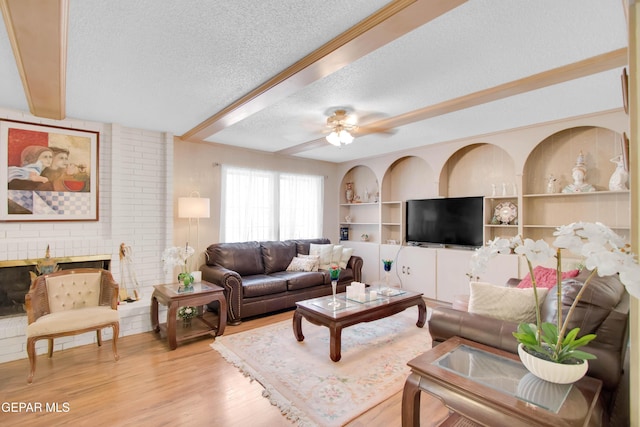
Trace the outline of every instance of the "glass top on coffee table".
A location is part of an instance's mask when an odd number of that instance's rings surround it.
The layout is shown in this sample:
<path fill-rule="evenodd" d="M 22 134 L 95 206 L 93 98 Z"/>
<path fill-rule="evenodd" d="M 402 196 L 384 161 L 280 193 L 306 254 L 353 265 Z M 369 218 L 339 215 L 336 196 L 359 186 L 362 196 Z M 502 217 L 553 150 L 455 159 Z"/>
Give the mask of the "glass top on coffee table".
<path fill-rule="evenodd" d="M 314 299 L 312 302 L 313 305 L 327 310 L 337 311 L 369 304 L 381 304 L 389 300 L 389 297 L 381 294 L 373 295 L 367 290 L 362 296 L 352 296 L 347 298 L 346 293 L 340 293 L 336 295 L 337 306 L 333 306 L 333 295 Z M 396 296 L 404 294 L 405 292 L 401 291 L 390 296 Z"/>
<path fill-rule="evenodd" d="M 555 413 L 560 410 L 573 386 L 572 384 L 555 384 L 540 379 L 530 373 L 520 362 L 464 345 L 460 346 L 433 362 L 435 365 L 501 392 Z"/>

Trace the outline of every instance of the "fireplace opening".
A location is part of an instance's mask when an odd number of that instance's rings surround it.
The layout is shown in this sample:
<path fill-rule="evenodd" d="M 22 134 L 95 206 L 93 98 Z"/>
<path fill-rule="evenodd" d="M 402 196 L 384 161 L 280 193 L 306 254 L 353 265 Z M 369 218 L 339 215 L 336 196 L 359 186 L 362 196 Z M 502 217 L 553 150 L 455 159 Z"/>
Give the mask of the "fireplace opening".
<path fill-rule="evenodd" d="M 31 282 L 30 271 L 38 275 L 37 266 L 40 259 L 26 259 L 24 260 L 0 261 L 0 317 L 22 315 L 26 314 L 25 305 L 25 296 L 29 289 Z M 59 270 L 66 270 L 80 268 L 100 268 L 109 270 L 111 261 L 111 255 L 97 255 L 93 256 L 81 256 L 57 258 L 52 258 L 57 264 Z"/>

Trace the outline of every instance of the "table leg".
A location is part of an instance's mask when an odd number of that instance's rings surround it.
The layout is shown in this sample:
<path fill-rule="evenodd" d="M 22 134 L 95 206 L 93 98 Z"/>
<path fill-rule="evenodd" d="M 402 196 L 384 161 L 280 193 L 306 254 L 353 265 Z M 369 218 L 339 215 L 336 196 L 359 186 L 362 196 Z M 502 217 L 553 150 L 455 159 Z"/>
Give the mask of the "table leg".
<path fill-rule="evenodd" d="M 158 301 L 156 297 L 157 296 L 152 295 L 151 304 L 151 308 L 150 313 L 152 330 L 155 332 L 159 332 L 160 331 L 158 315 Z"/>
<path fill-rule="evenodd" d="M 420 407 L 421 391 L 419 386 L 420 382 L 420 376 L 412 372 L 407 379 L 404 386 L 402 398 L 402 427 L 420 427 Z"/>
<path fill-rule="evenodd" d="M 178 306 L 175 302 L 170 302 L 168 307 L 167 314 L 167 336 L 169 344 L 170 349 L 173 350 L 177 348 L 177 342 L 176 338 L 177 328 L 176 322 Z"/>
<path fill-rule="evenodd" d="M 293 318 L 293 330 L 296 340 L 300 342 L 304 340 L 304 336 L 302 332 L 302 326 L 301 328 L 302 318 L 303 317 L 297 309 L 294 313 Z"/>
<path fill-rule="evenodd" d="M 337 362 L 341 359 L 341 332 L 342 328 L 338 326 L 330 327 L 330 357 L 332 361 Z"/>
<path fill-rule="evenodd" d="M 419 315 L 418 320 L 416 324 L 416 326 L 421 328 L 425 325 L 426 321 L 426 306 L 425 301 L 421 299 L 418 305 Z"/>
<path fill-rule="evenodd" d="M 226 327 L 227 319 L 227 312 L 226 299 L 224 295 L 221 295 L 217 300 L 219 303 L 218 327 L 216 334 L 216 336 L 224 335 L 223 334 Z"/>

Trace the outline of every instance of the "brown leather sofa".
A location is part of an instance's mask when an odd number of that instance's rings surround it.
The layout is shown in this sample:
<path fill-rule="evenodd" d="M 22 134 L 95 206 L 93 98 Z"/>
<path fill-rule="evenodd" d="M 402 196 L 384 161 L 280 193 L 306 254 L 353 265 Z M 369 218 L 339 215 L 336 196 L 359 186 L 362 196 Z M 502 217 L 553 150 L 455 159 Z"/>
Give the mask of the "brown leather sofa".
<path fill-rule="evenodd" d="M 603 402 L 608 411 L 612 408 L 623 374 L 628 341 L 629 296 L 617 275 L 602 277 L 596 275 L 591 281 L 580 300 L 570 322 L 569 329 L 580 326 L 580 335 L 595 333 L 598 337 L 582 349 L 597 356 L 597 359 L 589 360 L 588 375 L 603 380 Z M 517 330 L 517 323 L 493 318 L 458 310 L 448 307 L 438 307 L 433 309 L 429 322 L 429 330 L 435 345 L 454 336 L 458 336 L 517 354 L 518 343 L 512 334 Z M 575 279 L 564 280 L 562 288 L 562 307 L 565 315 L 582 285 L 590 272 L 584 269 Z M 555 322 L 557 310 L 557 287 L 550 289 L 541 307 L 541 316 L 543 322 Z"/>
<path fill-rule="evenodd" d="M 228 322 L 233 325 L 241 323 L 242 319 L 275 311 L 294 307 L 297 301 L 323 296 L 331 294 L 331 282 L 328 270 L 305 272 L 290 272 L 286 271 L 293 258 L 300 254 L 309 255 L 310 243 L 321 244 L 330 244 L 329 239 L 308 239 L 302 240 L 226 243 L 211 244 L 206 250 L 207 260 L 201 268 L 203 280 L 213 283 L 224 288 L 224 292 L 228 303 Z M 345 269 L 341 270 L 336 292 L 344 292 L 347 285 L 354 281 L 361 281 L 362 258 L 352 255 L 348 261 Z"/>

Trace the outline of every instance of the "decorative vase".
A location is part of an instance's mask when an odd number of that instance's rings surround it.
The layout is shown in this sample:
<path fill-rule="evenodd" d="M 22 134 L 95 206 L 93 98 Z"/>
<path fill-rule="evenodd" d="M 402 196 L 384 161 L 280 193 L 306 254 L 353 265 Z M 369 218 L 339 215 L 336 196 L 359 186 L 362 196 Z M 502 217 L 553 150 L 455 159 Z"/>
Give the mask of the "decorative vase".
<path fill-rule="evenodd" d="M 336 300 L 337 280 L 333 280 L 331 281 L 332 291 L 332 296 L 333 294 L 332 302 L 331 302 L 328 304 L 334 308 L 336 308 L 339 304 Z"/>
<path fill-rule="evenodd" d="M 518 353 L 523 364 L 531 373 L 541 379 L 558 384 L 568 384 L 576 382 L 584 376 L 588 369 L 588 363 L 585 359 L 582 364 L 562 364 L 539 358 L 528 353 L 524 348 L 523 344 L 518 344 Z"/>
<path fill-rule="evenodd" d="M 191 327 L 192 320 L 193 319 L 189 317 L 189 318 L 186 317 L 182 319 L 183 327 Z"/>
<path fill-rule="evenodd" d="M 347 203 L 353 203 L 354 198 L 355 194 L 353 188 L 353 183 L 347 183 L 346 185 L 345 196 Z"/>
<path fill-rule="evenodd" d="M 191 273 L 183 272 L 178 275 L 178 280 L 182 285 L 182 290 L 184 291 L 188 291 L 193 290 L 194 277 Z"/>

